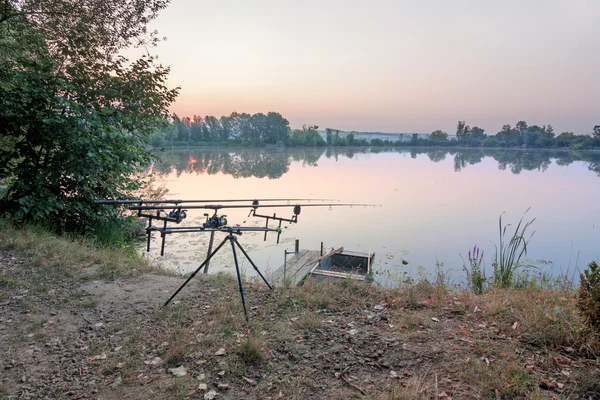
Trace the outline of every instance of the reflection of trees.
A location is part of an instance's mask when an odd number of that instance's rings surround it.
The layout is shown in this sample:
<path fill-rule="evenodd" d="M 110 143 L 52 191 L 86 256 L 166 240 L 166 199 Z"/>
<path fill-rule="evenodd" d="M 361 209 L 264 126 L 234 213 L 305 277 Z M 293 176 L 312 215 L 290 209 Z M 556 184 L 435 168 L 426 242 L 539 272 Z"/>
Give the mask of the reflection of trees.
<path fill-rule="evenodd" d="M 447 151 L 443 149 L 438 149 L 434 150 L 428 150 L 426 153 L 428 157 L 432 162 L 436 163 L 445 160 L 447 153 Z"/>
<path fill-rule="evenodd" d="M 245 177 L 260 177 L 258 178 L 268 177 L 271 179 L 276 179 L 281 177 L 289 170 L 290 160 L 286 154 L 278 153 L 247 153 L 243 152 L 231 155 L 231 162 L 221 171 L 225 174 L 234 176 L 236 178 Z"/>
<path fill-rule="evenodd" d="M 175 170 L 178 176 L 184 173 L 207 174 L 211 175 L 221 173 L 237 178 L 254 177 L 276 179 L 281 177 L 288 171 L 292 160 L 297 161 L 302 161 L 304 166 L 316 166 L 324 150 L 298 149 L 291 153 L 278 149 L 274 150 L 266 149 L 247 149 L 225 150 L 188 149 L 184 151 L 178 150 L 163 153 L 160 161 L 154 167 L 154 171 L 160 174 L 167 174 Z"/>
<path fill-rule="evenodd" d="M 290 154 L 293 161 L 301 161 L 303 164 L 303 166 L 309 166 L 313 167 L 317 165 L 318 160 L 320 159 L 324 152 L 322 149 L 308 148 L 295 148 L 291 150 Z"/>
<path fill-rule="evenodd" d="M 588 168 L 589 170 L 595 172 L 600 178 L 600 153 L 585 153 L 583 154 L 584 160 L 589 162 Z"/>
<path fill-rule="evenodd" d="M 458 150 L 455 155 L 454 162 L 455 171 L 460 171 L 468 165 L 473 165 L 482 161 L 484 157 L 490 157 L 498 162 L 498 168 L 501 170 L 509 169 L 513 174 L 518 174 L 525 170 L 530 171 L 536 170 L 545 172 L 551 164 L 553 159 L 560 166 L 566 166 L 578 159 L 573 153 L 563 151 L 541 150 L 528 151 L 516 150 L 494 149 L 476 149 L 472 150 Z"/>
<path fill-rule="evenodd" d="M 456 152 L 454 159 L 454 169 L 457 173 L 468 166 L 466 165 L 473 165 L 481 162 L 485 156 L 483 152 L 479 149 L 475 150 L 461 151 Z"/>
<path fill-rule="evenodd" d="M 325 150 L 318 148 L 269 149 L 196 149 L 178 150 L 162 153 L 161 161 L 155 165 L 154 170 L 160 174 L 167 174 L 175 170 L 178 176 L 183 173 L 210 174 L 222 173 L 236 177 L 267 177 L 275 180 L 287 172 L 292 161 L 300 162 L 307 167 L 315 167 L 322 156 L 337 160 L 341 157 L 354 158 L 357 153 L 374 153 L 394 151 L 410 154 L 412 159 L 421 154 L 425 155 L 433 162 L 441 162 L 451 155 L 454 159 L 454 170 L 458 172 L 470 165 L 478 164 L 486 157 L 494 159 L 501 170 L 510 170 L 514 175 L 526 171 L 546 171 L 553 161 L 559 166 L 567 166 L 576 161 L 588 162 L 588 168 L 600 177 L 600 153 L 550 150 L 479 149 L 417 148 L 390 150 L 379 148 L 373 150 L 361 148 L 335 148 L 329 147 Z"/>
<path fill-rule="evenodd" d="M 535 151 L 531 152 L 502 150 L 490 155 L 498 162 L 499 169 L 504 170 L 509 168 L 513 174 L 518 174 L 525 170 L 529 171 L 536 170 L 545 172 L 551 163 L 551 156 L 550 152 Z"/>

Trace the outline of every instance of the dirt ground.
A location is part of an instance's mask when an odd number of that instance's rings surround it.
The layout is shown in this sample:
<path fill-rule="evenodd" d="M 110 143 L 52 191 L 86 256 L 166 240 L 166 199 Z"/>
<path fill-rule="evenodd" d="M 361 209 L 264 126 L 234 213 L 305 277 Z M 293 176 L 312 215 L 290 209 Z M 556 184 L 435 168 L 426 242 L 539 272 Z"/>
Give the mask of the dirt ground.
<path fill-rule="evenodd" d="M 600 399 L 600 370 L 598 361 L 574 347 L 541 345 L 525 326 L 527 320 L 515 310 L 510 315 L 500 300 L 464 294 L 437 293 L 432 286 L 412 288 L 403 292 L 376 289 L 351 282 L 312 284 L 299 288 L 270 290 L 260 283 L 245 283 L 250 322 L 245 322 L 236 281 L 225 276 L 197 276 L 166 309 L 161 305 L 184 282 L 182 278 L 142 272 L 106 281 L 95 276 L 95 265 L 83 266 L 77 279 L 64 279 L 39 275 L 28 259 L 16 253 L 0 251 L 0 396 L 5 399 L 364 399 L 555 398 L 577 398 Z"/>

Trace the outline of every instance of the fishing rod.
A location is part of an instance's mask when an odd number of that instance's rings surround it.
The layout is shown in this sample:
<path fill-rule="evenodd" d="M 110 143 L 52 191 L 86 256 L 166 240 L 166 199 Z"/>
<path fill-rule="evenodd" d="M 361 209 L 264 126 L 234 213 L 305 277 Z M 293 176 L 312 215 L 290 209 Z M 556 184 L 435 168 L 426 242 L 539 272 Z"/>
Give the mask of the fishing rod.
<path fill-rule="evenodd" d="M 245 205 L 237 205 L 239 204 L 232 205 L 210 204 L 204 205 L 189 205 L 184 207 L 187 209 L 209 209 L 216 210 L 228 208 L 246 208 L 250 207 L 257 208 L 259 207 L 264 208 L 280 208 L 292 206 L 292 204 L 269 204 L 261 205 L 257 204 Z M 351 207 L 356 206 L 371 206 L 375 207 L 381 205 L 367 204 L 361 204 L 349 203 L 345 204 L 341 203 L 307 203 L 305 204 L 293 204 L 294 207 L 343 207 L 347 206 Z M 164 210 L 173 209 L 173 206 L 164 206 L 156 205 L 158 206 L 151 205 L 147 206 L 141 205 L 128 206 L 128 209 L 133 210 Z"/>
<path fill-rule="evenodd" d="M 147 240 L 147 251 L 150 251 L 152 232 L 159 232 L 161 236 L 161 257 L 164 253 L 167 235 L 181 233 L 210 233 L 210 240 L 206 259 L 202 263 L 167 301 L 165 307 L 200 270 L 204 269 L 204 273 L 208 272 L 209 263 L 212 258 L 224 245 L 228 240 L 231 244 L 245 316 L 248 322 L 248 317 L 236 250 L 236 245 L 271 290 L 271 286 L 238 241 L 237 237 L 247 232 L 264 232 L 265 242 L 269 232 L 277 233 L 277 244 L 282 232 L 282 223 L 297 223 L 302 207 L 328 207 L 331 211 L 333 207 L 371 206 L 376 207 L 382 205 L 358 203 L 341 203 L 337 200 L 329 199 L 235 199 L 213 200 L 162 200 L 154 199 L 146 200 L 142 199 L 138 200 L 125 199 L 123 200 L 95 200 L 94 203 L 100 205 L 124 205 L 128 210 L 136 211 L 139 218 L 148 218 L 148 224 L 146 228 Z M 219 215 L 219 210 L 250 208 L 249 217 L 262 218 L 266 220 L 265 226 L 259 227 L 241 226 L 240 224 L 230 225 L 227 219 L 227 215 Z M 214 214 L 204 213 L 206 219 L 203 224 L 192 226 L 170 226 L 169 222 L 179 224 L 187 217 L 187 211 L 192 209 L 212 210 Z M 286 208 L 291 206 L 293 215 L 289 218 L 278 216 L 275 212 L 271 215 L 260 214 L 256 211 L 260 208 Z M 214 235 L 218 232 L 228 234 L 213 252 L 212 250 Z M 274 227 L 269 226 L 270 221 L 275 221 L 278 225 Z M 153 221 L 162 221 L 162 225 L 153 225 Z M 291 204 L 292 201 L 309 202 Z M 271 202 L 287 202 L 287 204 L 273 203 Z M 309 201 L 321 201 L 321 203 L 313 203 Z M 246 204 L 228 204 L 230 203 L 248 203 Z M 269 204 L 260 204 L 265 201 Z"/>
<path fill-rule="evenodd" d="M 179 200 L 175 199 L 159 200 L 118 200 L 94 200 L 94 204 L 106 205 L 110 205 L 145 204 L 176 204 L 199 203 L 216 203 L 220 202 L 225 203 L 255 201 L 267 201 L 269 202 L 276 201 L 330 201 L 334 202 L 340 200 L 330 199 L 322 199 L 300 198 L 272 198 L 270 199 L 230 199 L 208 200 L 203 199 L 201 200 Z"/>

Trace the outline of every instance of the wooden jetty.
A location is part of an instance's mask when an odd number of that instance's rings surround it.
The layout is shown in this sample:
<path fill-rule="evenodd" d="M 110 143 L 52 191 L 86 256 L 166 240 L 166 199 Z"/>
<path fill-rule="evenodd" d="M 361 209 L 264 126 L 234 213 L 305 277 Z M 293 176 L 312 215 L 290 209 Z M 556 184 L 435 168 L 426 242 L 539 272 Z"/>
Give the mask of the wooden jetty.
<path fill-rule="evenodd" d="M 267 280 L 273 285 L 278 286 L 282 286 L 286 285 L 295 286 L 302 282 L 307 275 L 311 271 L 315 264 L 321 256 L 320 251 L 316 250 L 299 250 L 288 260 L 279 268 L 267 277 Z"/>
<path fill-rule="evenodd" d="M 302 284 L 305 279 L 309 275 L 319 280 L 326 279 L 351 279 L 361 281 L 365 281 L 371 272 L 371 267 L 374 256 L 374 253 L 363 253 L 351 251 L 344 251 L 343 247 L 333 250 L 324 255 L 323 243 L 321 243 L 321 250 L 299 250 L 299 240 L 295 241 L 295 251 L 289 252 L 285 249 L 284 260 L 284 264 L 268 276 L 267 279 L 273 286 L 296 286 Z M 287 256 L 294 254 L 288 261 Z"/>

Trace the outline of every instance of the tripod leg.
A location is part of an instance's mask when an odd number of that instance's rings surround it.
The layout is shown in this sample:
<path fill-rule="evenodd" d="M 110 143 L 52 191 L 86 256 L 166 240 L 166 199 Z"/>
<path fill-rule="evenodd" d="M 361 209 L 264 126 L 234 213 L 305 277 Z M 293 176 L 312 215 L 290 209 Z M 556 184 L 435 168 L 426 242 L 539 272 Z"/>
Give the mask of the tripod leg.
<path fill-rule="evenodd" d="M 167 227 L 167 221 L 164 221 L 164 226 L 162 231 L 161 232 L 162 237 L 161 252 L 161 256 L 164 256 L 164 250 L 165 246 L 166 234 L 164 231 Z"/>
<path fill-rule="evenodd" d="M 242 252 L 246 258 L 251 264 L 253 267 L 263 280 L 270 289 L 273 290 L 272 286 L 269 283 L 263 275 L 249 256 L 237 240 L 235 242 Z"/>
<path fill-rule="evenodd" d="M 148 226 L 146 230 L 147 236 L 147 252 L 150 252 L 151 238 L 152 219 L 150 216 Z"/>
<path fill-rule="evenodd" d="M 237 275 L 240 293 L 243 306 L 244 310 L 245 317 L 247 322 L 249 321 L 248 318 L 247 312 L 244 292 L 242 284 L 241 276 L 235 247 L 234 243 L 237 243 L 236 238 L 231 235 L 226 238 L 229 239 L 231 243 L 233 255 L 234 257 L 234 261 L 236 268 Z"/>
<path fill-rule="evenodd" d="M 221 243 L 204 261 L 188 278 L 171 297 L 167 300 L 163 306 L 163 307 L 168 305 L 171 301 L 188 283 L 209 261 L 221 248 L 225 243 L 228 239 L 227 240 L 227 236 Z"/>
<path fill-rule="evenodd" d="M 214 239 L 215 232 L 213 231 L 212 230 L 210 237 L 207 254 L 209 254 L 213 251 L 212 250 Z M 205 267 L 204 272 L 205 274 L 209 272 L 208 271 L 210 263 L 208 262 Z"/>

